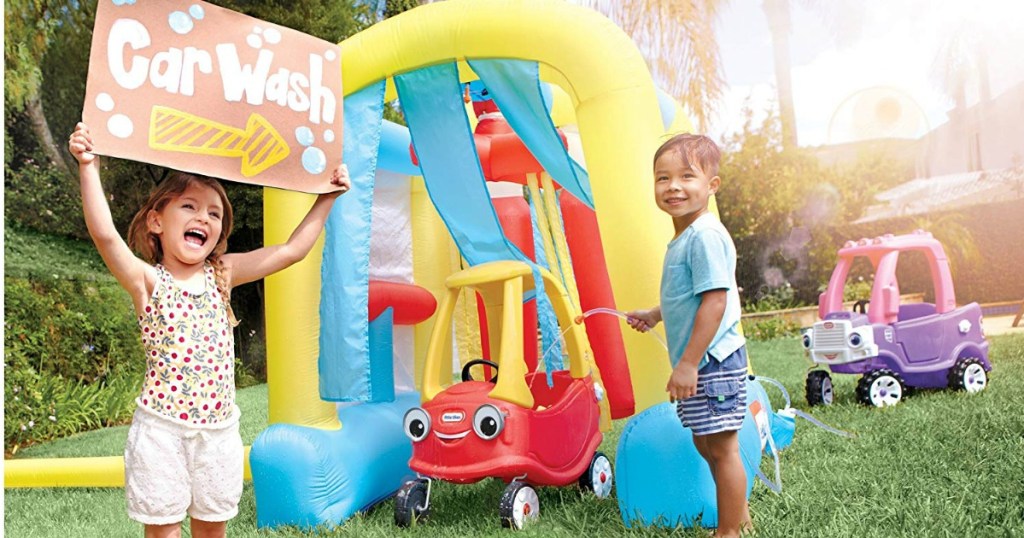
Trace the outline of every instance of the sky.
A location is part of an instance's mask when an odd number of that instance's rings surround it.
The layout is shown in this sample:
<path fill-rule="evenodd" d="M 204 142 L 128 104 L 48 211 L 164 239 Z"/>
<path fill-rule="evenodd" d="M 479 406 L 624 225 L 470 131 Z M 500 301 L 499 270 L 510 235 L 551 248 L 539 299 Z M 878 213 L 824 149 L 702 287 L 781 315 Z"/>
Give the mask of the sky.
<path fill-rule="evenodd" d="M 954 100 L 943 93 L 936 63 L 944 42 L 964 24 L 977 30 L 968 35 L 984 44 L 993 98 L 1024 80 L 1024 64 L 1019 55 L 1024 49 L 1024 0 L 862 0 L 793 1 L 790 46 L 798 141 L 803 147 L 850 141 L 864 135 L 864 114 L 854 114 L 886 97 L 900 103 L 900 122 L 889 125 L 900 137 L 915 138 L 947 121 L 947 112 L 953 108 Z M 776 102 L 771 38 L 761 0 L 731 0 L 719 16 L 717 34 L 727 87 L 709 130 L 718 138 L 742 128 L 744 106 L 761 112 Z M 968 85 L 967 99 L 970 105 L 978 100 L 978 86 L 975 80 Z"/>

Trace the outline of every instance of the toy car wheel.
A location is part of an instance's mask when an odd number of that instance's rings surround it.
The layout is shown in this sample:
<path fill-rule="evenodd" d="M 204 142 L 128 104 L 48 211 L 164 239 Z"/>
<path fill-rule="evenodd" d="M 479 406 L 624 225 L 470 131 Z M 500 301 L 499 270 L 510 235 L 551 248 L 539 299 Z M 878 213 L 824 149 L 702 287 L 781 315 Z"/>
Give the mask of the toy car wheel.
<path fill-rule="evenodd" d="M 832 405 L 834 396 L 832 381 L 830 375 L 827 371 L 819 370 L 813 370 L 808 373 L 806 380 L 806 400 L 810 406 L 821 405 Z"/>
<path fill-rule="evenodd" d="M 395 524 L 401 527 L 408 527 L 415 523 L 424 523 L 428 518 L 430 513 L 428 489 L 428 481 L 423 478 L 406 482 L 399 490 L 395 497 Z"/>
<path fill-rule="evenodd" d="M 540 514 L 539 498 L 534 488 L 524 482 L 516 480 L 511 482 L 504 491 L 499 506 L 499 513 L 503 527 L 518 530 L 522 530 L 528 521 L 538 518 Z"/>
<path fill-rule="evenodd" d="M 987 386 L 987 374 L 980 360 L 976 358 L 960 358 L 949 372 L 949 387 L 955 390 L 963 390 L 969 393 L 975 393 L 984 390 Z"/>
<path fill-rule="evenodd" d="M 858 401 L 864 404 L 879 407 L 891 406 L 900 402 L 907 388 L 899 375 L 891 370 L 885 369 L 871 370 L 863 376 L 858 383 L 857 390 Z"/>
<path fill-rule="evenodd" d="M 599 498 L 606 498 L 610 496 L 612 490 L 613 480 L 613 474 L 610 460 L 602 452 L 595 452 L 591 462 L 587 470 L 579 479 L 579 484 L 581 488 L 592 491 Z"/>

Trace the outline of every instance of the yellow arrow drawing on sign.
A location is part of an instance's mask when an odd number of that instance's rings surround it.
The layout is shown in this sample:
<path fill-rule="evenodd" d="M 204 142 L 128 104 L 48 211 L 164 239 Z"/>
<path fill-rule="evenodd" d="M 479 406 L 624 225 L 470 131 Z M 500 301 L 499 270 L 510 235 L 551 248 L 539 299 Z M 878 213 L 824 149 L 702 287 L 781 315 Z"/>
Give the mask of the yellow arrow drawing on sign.
<path fill-rule="evenodd" d="M 290 154 L 290 147 L 265 117 L 255 113 L 250 115 L 244 130 L 236 128 L 165 106 L 153 106 L 149 132 L 149 147 L 159 150 L 215 156 L 242 158 L 241 172 L 244 177 L 252 177 L 275 165 Z"/>

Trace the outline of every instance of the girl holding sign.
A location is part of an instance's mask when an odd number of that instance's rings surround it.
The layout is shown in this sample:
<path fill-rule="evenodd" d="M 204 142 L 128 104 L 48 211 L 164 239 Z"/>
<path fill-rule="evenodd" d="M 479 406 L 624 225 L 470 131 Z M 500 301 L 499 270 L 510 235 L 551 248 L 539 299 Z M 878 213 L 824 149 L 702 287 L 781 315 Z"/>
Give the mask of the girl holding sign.
<path fill-rule="evenodd" d="M 286 243 L 243 253 L 226 253 L 226 242 L 232 226 L 232 208 L 222 186 L 214 179 L 176 171 L 155 188 L 130 225 L 127 244 L 117 232 L 100 182 L 99 163 L 88 127 L 80 122 L 69 139 L 69 149 L 78 161 L 84 212 L 88 230 L 103 260 L 134 301 L 147 362 L 146 374 L 130 429 L 125 454 L 125 482 L 129 517 L 144 524 L 146 537 L 180 536 L 180 523 L 188 513 L 191 517 L 192 537 L 225 536 L 227 521 L 236 515 L 242 490 L 243 448 L 238 430 L 239 410 L 234 404 L 233 315 L 230 304 L 230 290 L 235 286 L 264 278 L 305 258 L 320 234 L 335 199 L 351 187 L 346 166 L 341 163 L 330 177 L 336 191 L 320 195 Z"/>

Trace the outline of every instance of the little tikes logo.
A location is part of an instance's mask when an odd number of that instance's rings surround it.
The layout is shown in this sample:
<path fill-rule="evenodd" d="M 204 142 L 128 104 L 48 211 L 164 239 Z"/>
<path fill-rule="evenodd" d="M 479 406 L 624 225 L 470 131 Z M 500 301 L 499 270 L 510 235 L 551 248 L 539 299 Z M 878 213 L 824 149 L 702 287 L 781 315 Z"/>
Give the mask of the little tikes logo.
<path fill-rule="evenodd" d="M 827 329 L 832 329 L 834 326 L 835 325 L 831 322 L 825 322 L 824 324 L 824 328 Z"/>
<path fill-rule="evenodd" d="M 463 412 L 459 411 L 450 411 L 442 414 L 441 420 L 445 423 L 450 423 L 461 422 L 465 416 Z"/>

